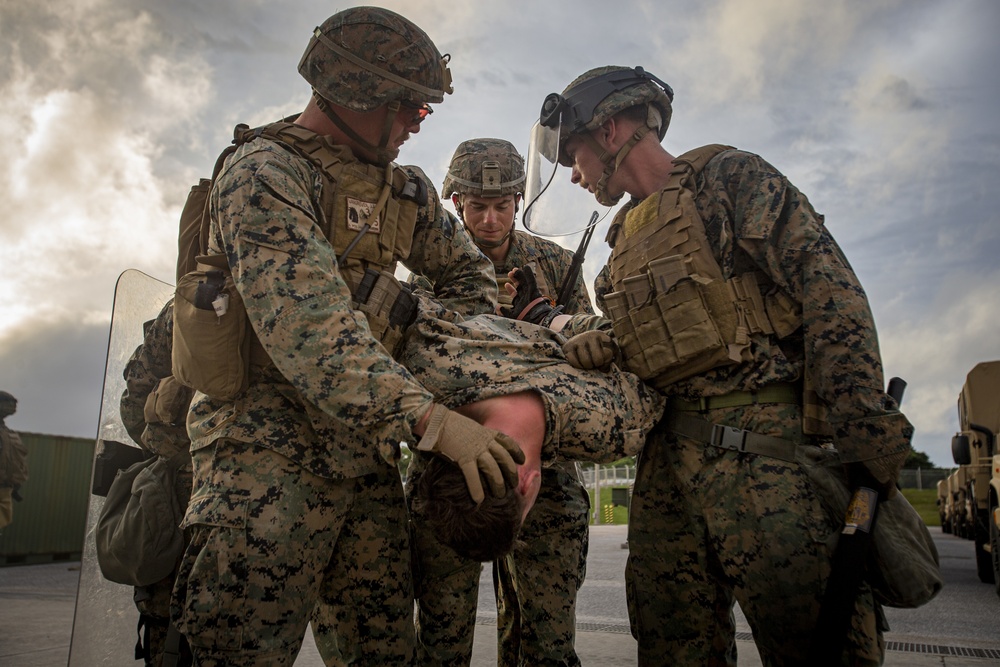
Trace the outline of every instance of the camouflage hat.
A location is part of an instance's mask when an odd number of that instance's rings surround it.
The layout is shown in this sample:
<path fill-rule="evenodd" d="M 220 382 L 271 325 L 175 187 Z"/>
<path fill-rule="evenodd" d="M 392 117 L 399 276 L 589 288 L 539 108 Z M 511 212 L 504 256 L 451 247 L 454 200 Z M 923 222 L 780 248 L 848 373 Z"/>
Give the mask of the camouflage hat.
<path fill-rule="evenodd" d="M 605 66 L 592 69 L 573 80 L 562 93 L 549 95 L 544 102 L 540 117 L 541 126 L 552 127 L 560 123 L 560 161 L 565 164 L 565 158 L 561 153 L 565 141 L 568 136 L 596 129 L 616 114 L 629 108 L 647 104 L 647 125 L 656 129 L 660 140 L 664 137 L 671 119 L 673 92 L 670 86 L 640 67 Z"/>
<path fill-rule="evenodd" d="M 418 104 L 443 102 L 444 95 L 452 92 L 451 75 L 447 66 L 450 56 L 443 56 L 425 32 L 407 19 L 387 9 L 372 7 L 355 7 L 334 14 L 315 30 L 299 64 L 298 71 L 323 98 L 337 105 L 359 112 L 371 111 L 393 100 L 407 100 Z"/>
<path fill-rule="evenodd" d="M 510 142 L 501 139 L 489 138 L 477 138 L 462 142 L 457 148 L 450 163 L 448 173 L 444 181 L 442 195 L 445 199 L 455 193 L 492 197 L 523 193 L 525 177 L 524 159 Z"/>

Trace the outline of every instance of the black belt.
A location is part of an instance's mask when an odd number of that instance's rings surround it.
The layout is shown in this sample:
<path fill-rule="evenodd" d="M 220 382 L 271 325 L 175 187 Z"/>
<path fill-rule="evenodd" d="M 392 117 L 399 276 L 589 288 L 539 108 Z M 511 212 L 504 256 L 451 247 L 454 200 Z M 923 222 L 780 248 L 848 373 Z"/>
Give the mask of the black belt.
<path fill-rule="evenodd" d="M 796 462 L 795 454 L 798 445 L 791 441 L 720 424 L 715 424 L 689 415 L 671 412 L 666 419 L 666 425 L 674 433 L 718 448 L 767 456 L 788 462 Z"/>

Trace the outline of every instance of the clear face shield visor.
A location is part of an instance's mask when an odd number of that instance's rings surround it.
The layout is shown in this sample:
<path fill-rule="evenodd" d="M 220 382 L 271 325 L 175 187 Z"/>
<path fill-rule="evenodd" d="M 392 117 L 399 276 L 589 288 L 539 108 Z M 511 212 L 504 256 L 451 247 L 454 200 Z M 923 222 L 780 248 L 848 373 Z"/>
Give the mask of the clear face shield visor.
<path fill-rule="evenodd" d="M 539 121 L 533 125 L 526 159 L 526 178 L 524 194 L 525 208 L 523 216 L 523 224 L 528 231 L 543 236 L 553 237 L 573 235 L 584 231 L 602 221 L 613 208 L 600 205 L 592 194 L 571 182 L 572 168 L 560 164 L 558 159 L 561 124 L 557 118 L 552 126 L 543 126 Z"/>

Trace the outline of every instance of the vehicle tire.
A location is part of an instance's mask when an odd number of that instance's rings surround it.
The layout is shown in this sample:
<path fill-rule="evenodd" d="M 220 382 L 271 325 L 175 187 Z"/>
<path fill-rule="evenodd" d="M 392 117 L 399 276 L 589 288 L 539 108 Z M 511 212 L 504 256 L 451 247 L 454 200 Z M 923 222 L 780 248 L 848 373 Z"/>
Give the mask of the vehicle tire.
<path fill-rule="evenodd" d="M 990 528 L 987 524 L 993 521 L 987 521 L 988 513 L 976 511 L 973 527 L 977 570 L 978 576 L 981 582 L 991 584 L 995 583 L 993 558 L 991 553 L 986 550 L 987 545 L 991 542 Z"/>
<path fill-rule="evenodd" d="M 998 505 L 994 504 L 990 509 L 989 520 L 989 525 L 992 567 L 994 578 L 995 589 L 998 596 L 1000 596 L 1000 532 L 993 517 Z"/>

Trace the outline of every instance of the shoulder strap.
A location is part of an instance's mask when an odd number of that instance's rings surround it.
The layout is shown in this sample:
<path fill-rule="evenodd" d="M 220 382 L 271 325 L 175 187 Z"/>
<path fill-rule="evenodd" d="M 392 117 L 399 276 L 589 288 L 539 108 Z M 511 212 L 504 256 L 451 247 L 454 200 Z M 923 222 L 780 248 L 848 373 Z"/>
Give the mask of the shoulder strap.
<path fill-rule="evenodd" d="M 734 150 L 734 147 L 721 144 L 709 144 L 686 152 L 675 159 L 675 170 L 677 165 L 683 165 L 690 169 L 691 173 L 696 174 L 702 170 L 712 158 L 725 151 L 730 150 Z"/>
<path fill-rule="evenodd" d="M 694 184 L 689 180 L 703 169 L 712 158 L 727 150 L 735 150 L 732 146 L 720 144 L 710 144 L 688 151 L 674 159 L 674 166 L 670 173 L 670 179 L 664 190 L 677 190 L 681 187 L 690 187 Z M 612 247 L 614 247 L 627 213 L 635 205 L 630 202 L 618 212 L 609 228 L 606 238 L 607 243 Z"/>

